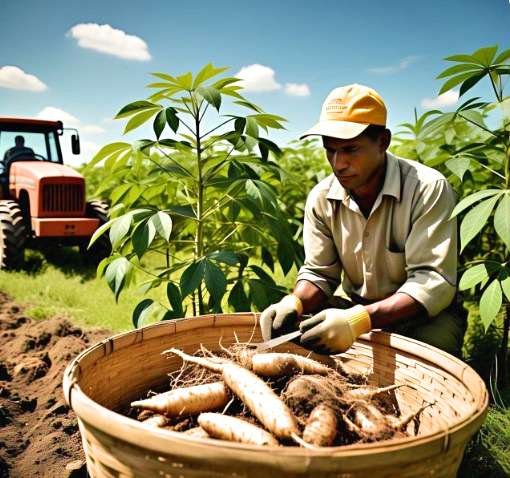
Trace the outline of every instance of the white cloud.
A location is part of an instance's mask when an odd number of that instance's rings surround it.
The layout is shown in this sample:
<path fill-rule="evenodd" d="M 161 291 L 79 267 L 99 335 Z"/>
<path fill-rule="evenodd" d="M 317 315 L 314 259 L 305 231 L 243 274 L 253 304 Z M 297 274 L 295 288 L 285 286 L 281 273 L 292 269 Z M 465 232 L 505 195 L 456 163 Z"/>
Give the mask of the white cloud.
<path fill-rule="evenodd" d="M 459 96 L 459 91 L 450 90 L 434 98 L 424 98 L 421 102 L 421 106 L 426 109 L 436 109 L 451 106 L 457 103 Z"/>
<path fill-rule="evenodd" d="M 74 26 L 68 31 L 67 35 L 77 40 L 80 47 L 94 50 L 126 59 L 142 61 L 146 61 L 151 59 L 146 42 L 137 36 L 128 34 L 107 24 L 100 25 L 96 23 L 82 23 Z"/>
<path fill-rule="evenodd" d="M 50 106 L 47 106 L 40 111 L 37 115 L 37 118 L 50 120 L 55 121 L 59 120 L 63 122 L 66 126 L 76 127 L 80 124 L 80 120 L 74 116 L 58 108 Z"/>
<path fill-rule="evenodd" d="M 368 71 L 372 73 L 379 74 L 394 74 L 404 70 L 409 66 L 414 63 L 415 63 L 419 60 L 419 56 L 407 56 L 400 61 L 397 65 L 393 65 L 378 67 L 369 68 Z"/>
<path fill-rule="evenodd" d="M 105 129 L 99 126 L 91 124 L 82 124 L 78 118 L 63 110 L 52 106 L 47 106 L 40 111 L 37 115 L 37 118 L 51 120 L 59 120 L 63 122 L 65 126 L 78 128 L 81 133 L 92 135 L 104 133 Z"/>
<path fill-rule="evenodd" d="M 280 89 L 281 85 L 277 83 L 274 77 L 275 72 L 272 68 L 258 64 L 253 64 L 248 66 L 242 67 L 240 71 L 235 76 L 243 80 L 238 83 L 237 84 L 243 87 L 247 91 L 272 91 Z"/>
<path fill-rule="evenodd" d="M 291 83 L 286 83 L 285 88 L 285 93 L 289 95 L 296 96 L 309 96 L 310 94 L 310 89 L 308 85 L 304 83 L 303 84 Z"/>
<path fill-rule="evenodd" d="M 36 92 L 46 91 L 47 86 L 34 75 L 28 74 L 18 67 L 9 65 L 6 65 L 0 68 L 0 87 L 18 90 L 24 90 Z"/>

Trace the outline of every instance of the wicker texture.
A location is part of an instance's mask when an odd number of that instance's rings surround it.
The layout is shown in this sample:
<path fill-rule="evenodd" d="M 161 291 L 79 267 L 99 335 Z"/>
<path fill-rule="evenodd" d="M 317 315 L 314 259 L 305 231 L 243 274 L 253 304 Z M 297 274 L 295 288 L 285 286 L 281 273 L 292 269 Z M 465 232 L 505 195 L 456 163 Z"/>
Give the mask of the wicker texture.
<path fill-rule="evenodd" d="M 240 341 L 260 340 L 256 314 L 220 314 L 162 322 L 137 330 L 116 335 L 85 350 L 68 366 L 64 374 L 64 392 L 67 403 L 72 407 L 78 418 L 89 473 L 92 478 L 107 477 L 253 477 L 257 476 L 284 477 L 320 476 L 326 478 L 455 477 L 466 443 L 482 424 L 487 410 L 488 398 L 484 383 L 472 369 L 461 361 L 433 347 L 399 335 L 376 332 L 364 335 L 341 358 L 349 371 L 370 372 L 369 381 L 375 385 L 406 383 L 414 385 L 415 390 L 403 386 L 394 393 L 402 414 L 416 410 L 426 401 L 437 402 L 422 413 L 418 433 L 414 436 L 374 443 L 325 448 L 317 452 L 295 447 L 267 448 L 194 438 L 173 432 L 151 428 L 115 412 L 153 388 L 168 384 L 167 374 L 181 366 L 179 357 L 161 355 L 161 351 L 174 346 L 190 353 L 195 352 L 200 342 L 211 350 L 217 350 L 219 338 L 224 346 L 233 343 L 236 334 Z M 286 344 L 276 350 L 306 353 L 303 349 L 293 344 Z"/>

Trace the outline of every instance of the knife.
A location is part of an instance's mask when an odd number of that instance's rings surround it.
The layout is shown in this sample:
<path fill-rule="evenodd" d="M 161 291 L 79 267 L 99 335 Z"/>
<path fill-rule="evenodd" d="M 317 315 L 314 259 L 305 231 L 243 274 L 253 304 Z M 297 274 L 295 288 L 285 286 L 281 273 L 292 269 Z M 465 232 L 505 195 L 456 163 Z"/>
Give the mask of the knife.
<path fill-rule="evenodd" d="M 298 337 L 303 333 L 299 330 L 297 330 L 287 334 L 271 339 L 267 341 L 256 344 L 253 344 L 256 351 L 259 352 L 276 347 L 277 346 L 285 343 L 294 339 Z"/>

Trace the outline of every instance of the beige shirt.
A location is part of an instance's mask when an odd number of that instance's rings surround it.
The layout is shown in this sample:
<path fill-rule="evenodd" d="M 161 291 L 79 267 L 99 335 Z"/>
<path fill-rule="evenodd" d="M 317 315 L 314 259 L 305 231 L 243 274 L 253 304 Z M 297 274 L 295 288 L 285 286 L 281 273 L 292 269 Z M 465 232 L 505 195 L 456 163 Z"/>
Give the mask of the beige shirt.
<path fill-rule="evenodd" d="M 303 235 L 305 254 L 305 261 L 298 273 L 297 280 L 306 279 L 321 288 L 328 296 L 332 295 L 340 284 L 347 295 L 355 302 L 371 302 L 385 298 L 396 292 L 408 294 L 423 305 L 431 316 L 435 316 L 450 304 L 456 292 L 457 247 L 457 219 L 448 220 L 456 202 L 456 195 L 443 175 L 437 171 L 417 162 L 397 157 L 387 151 L 386 179 L 367 219 L 333 174 L 318 183 L 309 193 L 305 208 Z"/>

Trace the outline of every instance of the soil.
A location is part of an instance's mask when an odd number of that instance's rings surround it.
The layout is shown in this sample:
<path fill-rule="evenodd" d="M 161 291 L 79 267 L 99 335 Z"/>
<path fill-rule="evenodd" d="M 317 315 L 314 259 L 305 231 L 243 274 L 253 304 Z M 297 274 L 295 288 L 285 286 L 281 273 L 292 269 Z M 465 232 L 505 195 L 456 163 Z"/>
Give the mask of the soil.
<path fill-rule="evenodd" d="M 85 459 L 76 417 L 65 403 L 62 388 L 62 378 L 65 367 L 80 351 L 114 333 L 110 331 L 97 329 L 84 331 L 64 317 L 58 317 L 42 320 L 34 320 L 25 316 L 21 307 L 14 303 L 4 294 L 0 292 L 0 477 L 31 477 L 66 478 L 87 477 Z"/>

